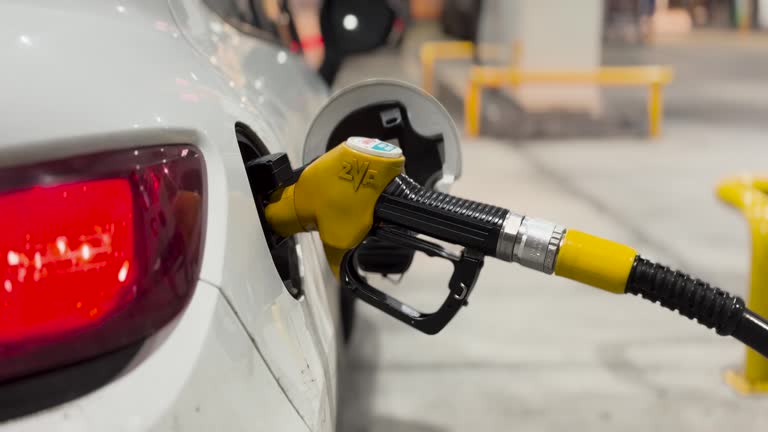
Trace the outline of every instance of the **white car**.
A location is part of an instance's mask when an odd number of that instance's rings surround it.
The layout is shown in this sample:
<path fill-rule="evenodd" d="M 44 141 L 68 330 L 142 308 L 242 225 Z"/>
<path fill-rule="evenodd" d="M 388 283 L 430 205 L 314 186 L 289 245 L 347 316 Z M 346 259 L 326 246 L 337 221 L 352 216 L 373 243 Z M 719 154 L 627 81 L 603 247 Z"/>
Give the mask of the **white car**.
<path fill-rule="evenodd" d="M 424 168 L 423 179 L 443 188 L 459 175 L 458 136 L 445 113 L 429 114 L 431 101 L 414 89 L 383 82 L 361 86 L 326 103 L 327 86 L 284 46 L 240 32 L 215 9 L 229 0 L 91 0 L 6 0 L 0 3 L 0 270 L 0 431 L 73 431 L 216 430 L 329 431 L 335 429 L 338 363 L 342 343 L 338 283 L 326 262 L 318 236 L 308 233 L 271 248 L 243 162 L 269 153 L 286 152 L 295 167 L 312 160 L 345 133 L 349 116 L 378 101 L 389 105 L 381 127 L 393 128 L 406 118 L 436 145 L 437 169 Z"/>

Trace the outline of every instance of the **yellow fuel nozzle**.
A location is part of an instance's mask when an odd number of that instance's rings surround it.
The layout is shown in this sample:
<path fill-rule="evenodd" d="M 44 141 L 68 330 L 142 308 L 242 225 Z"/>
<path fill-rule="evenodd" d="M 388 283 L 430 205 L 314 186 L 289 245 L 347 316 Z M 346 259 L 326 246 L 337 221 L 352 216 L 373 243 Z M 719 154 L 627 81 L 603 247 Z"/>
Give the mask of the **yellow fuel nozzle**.
<path fill-rule="evenodd" d="M 330 265 L 337 277 L 341 261 L 345 253 L 363 241 L 373 225 L 375 205 L 382 192 L 393 179 L 403 171 L 405 160 L 400 149 L 393 145 L 376 139 L 352 137 L 314 161 L 305 168 L 296 183 L 274 193 L 265 209 L 266 220 L 279 235 L 287 237 L 302 231 L 318 231 Z"/>
<path fill-rule="evenodd" d="M 294 183 L 272 193 L 264 217 L 278 235 L 287 237 L 302 231 L 318 231 L 330 266 L 336 275 L 364 300 L 402 321 L 427 333 L 434 333 L 443 328 L 464 304 L 476 280 L 485 256 L 491 256 L 549 274 L 554 273 L 610 292 L 635 294 L 662 305 L 717 331 L 720 335 L 731 335 L 768 357 L 768 321 L 746 308 L 744 301 L 704 282 L 639 256 L 629 247 L 542 220 L 516 214 L 505 209 L 425 189 L 403 174 L 405 160 L 399 147 L 376 139 L 352 137 L 306 166 Z M 373 233 L 415 248 L 433 256 L 441 256 L 454 262 L 455 270 L 449 285 L 451 292 L 440 310 L 431 314 L 420 313 L 368 285 L 355 271 L 354 259 L 344 259 L 347 252 L 355 248 L 370 234 L 375 222 L 377 227 Z M 413 232 L 465 247 L 461 256 L 453 256 L 440 247 L 417 238 Z"/>

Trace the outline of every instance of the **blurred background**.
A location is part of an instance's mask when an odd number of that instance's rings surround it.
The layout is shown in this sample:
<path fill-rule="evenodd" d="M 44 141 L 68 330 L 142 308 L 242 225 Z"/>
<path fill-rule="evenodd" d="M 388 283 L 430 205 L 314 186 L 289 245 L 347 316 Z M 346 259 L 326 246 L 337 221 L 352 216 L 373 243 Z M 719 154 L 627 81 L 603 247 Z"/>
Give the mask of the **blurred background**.
<path fill-rule="evenodd" d="M 428 88 L 449 110 L 463 133 L 464 173 L 452 191 L 461 196 L 487 201 L 632 244 L 644 254 L 676 265 L 741 295 L 748 294 L 751 238 L 743 215 L 719 201 L 715 189 L 725 177 L 765 173 L 768 109 L 768 0 L 484 0 L 412 0 L 401 42 L 346 60 L 334 81 L 335 89 L 371 77 L 394 77 Z M 717 337 L 685 319 L 635 298 L 614 296 L 489 259 L 468 307 L 438 336 L 425 336 L 365 305 L 357 305 L 357 323 L 349 345 L 341 422 L 344 431 L 576 430 L 764 430 L 768 425 L 768 399 L 741 397 L 723 381 L 723 371 L 744 361 L 739 343 Z M 382 280 L 394 294 L 428 310 L 440 301 L 450 269 L 419 255 L 413 268 L 398 284 Z M 469 79 L 479 66 L 491 71 L 520 71 L 519 81 L 489 85 Z M 467 97 L 472 86 L 479 87 L 475 131 L 466 128 Z"/>

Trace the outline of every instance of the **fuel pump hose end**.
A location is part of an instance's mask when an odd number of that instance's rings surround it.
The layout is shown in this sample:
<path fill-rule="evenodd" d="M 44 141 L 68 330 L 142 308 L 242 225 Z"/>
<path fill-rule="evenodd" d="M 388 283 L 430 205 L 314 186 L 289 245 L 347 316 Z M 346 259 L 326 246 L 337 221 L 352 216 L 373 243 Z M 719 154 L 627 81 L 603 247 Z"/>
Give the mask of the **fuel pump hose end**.
<path fill-rule="evenodd" d="M 601 238 L 576 230 L 568 230 L 562 241 L 555 265 L 555 275 L 567 278 L 614 293 L 620 294 L 625 292 L 625 288 L 637 254 L 635 250 L 625 245 Z"/>
<path fill-rule="evenodd" d="M 399 174 L 384 190 L 376 205 L 375 215 L 376 219 L 445 241 L 462 246 L 505 261 L 516 262 L 524 266 L 549 274 L 553 273 L 555 260 L 565 228 L 544 220 L 522 216 L 503 208 L 458 197 L 424 188 L 404 174 Z"/>
<path fill-rule="evenodd" d="M 548 274 L 553 274 L 557 257 L 566 231 L 564 227 L 542 219 L 516 215 L 511 213 L 505 224 L 504 231 L 499 240 L 496 257 L 503 260 L 516 262 L 523 266 Z M 509 228 L 515 226 L 514 230 Z"/>
<path fill-rule="evenodd" d="M 635 261 L 633 268 L 627 283 L 626 292 L 638 295 L 672 310 L 677 310 L 680 314 L 716 331 L 720 335 L 734 337 L 764 356 L 768 357 L 768 321 L 746 308 L 744 300 L 737 296 L 732 295 L 703 281 L 693 278 L 686 274 L 638 256 Z"/>
<path fill-rule="evenodd" d="M 682 315 L 695 320 L 706 327 L 715 329 L 718 334 L 725 336 L 732 335 L 740 320 L 745 308 L 744 300 L 679 271 L 638 256 L 635 261 L 626 285 L 626 292 L 640 296 L 652 302 L 656 302 L 669 309 L 676 310 Z"/>
<path fill-rule="evenodd" d="M 768 357 L 768 321 L 746 308 L 744 300 L 700 280 L 640 256 L 632 248 L 575 230 L 568 230 L 562 242 L 555 266 L 555 274 L 615 293 L 627 293 L 637 295 L 665 307 L 716 331 L 720 335 L 734 337 L 764 356 Z"/>

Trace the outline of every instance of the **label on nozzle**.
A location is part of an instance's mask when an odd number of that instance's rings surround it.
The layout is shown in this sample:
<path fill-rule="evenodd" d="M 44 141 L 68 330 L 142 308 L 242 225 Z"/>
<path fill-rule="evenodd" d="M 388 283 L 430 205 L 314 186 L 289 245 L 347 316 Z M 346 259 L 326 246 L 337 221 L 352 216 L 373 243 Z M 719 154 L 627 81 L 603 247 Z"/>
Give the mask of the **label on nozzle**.
<path fill-rule="evenodd" d="M 346 145 L 355 150 L 366 154 L 388 158 L 397 158 L 402 156 L 402 150 L 398 147 L 389 143 L 374 138 L 356 137 L 351 137 L 346 140 Z"/>

